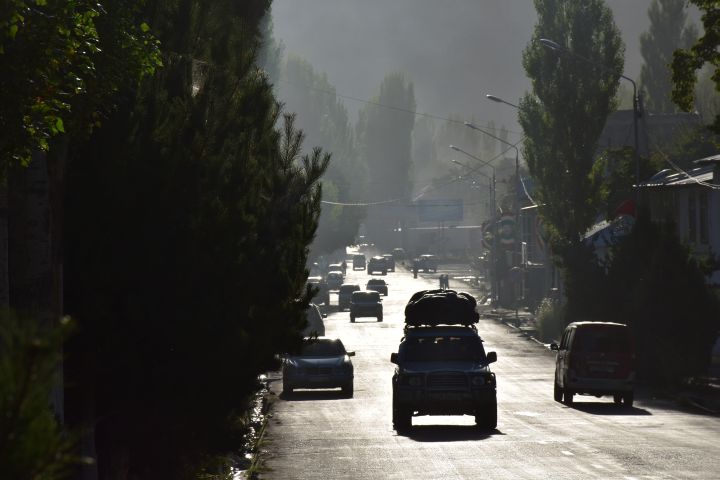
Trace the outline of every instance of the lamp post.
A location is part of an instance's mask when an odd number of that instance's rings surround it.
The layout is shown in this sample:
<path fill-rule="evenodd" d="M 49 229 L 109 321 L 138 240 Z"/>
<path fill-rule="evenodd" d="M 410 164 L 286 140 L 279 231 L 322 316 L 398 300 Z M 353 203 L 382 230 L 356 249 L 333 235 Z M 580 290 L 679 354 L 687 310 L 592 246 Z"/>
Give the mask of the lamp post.
<path fill-rule="evenodd" d="M 639 108 L 640 101 L 638 92 L 636 82 L 629 77 L 621 73 L 618 77 L 631 83 L 633 88 L 633 129 L 635 157 L 635 169 L 636 183 L 635 187 L 636 193 L 636 209 L 639 205 L 640 199 L 640 163 L 638 139 L 638 119 L 640 115 Z M 607 72 L 618 74 L 617 72 L 599 62 L 596 62 L 574 52 L 549 39 L 541 38 L 539 40 L 542 45 L 554 51 L 567 54 L 584 62 Z"/>
<path fill-rule="evenodd" d="M 513 107 L 519 110 L 519 106 L 515 104 L 509 102 L 503 99 L 496 96 L 490 94 L 486 94 L 486 98 L 494 102 L 506 104 Z"/>
<path fill-rule="evenodd" d="M 491 168 L 492 172 L 491 185 L 491 203 L 493 206 L 493 215 L 490 220 L 492 223 L 493 232 L 492 237 L 492 250 L 491 254 L 492 260 L 491 264 L 492 280 L 491 286 L 492 290 L 492 303 L 495 304 L 497 300 L 498 290 L 498 277 L 496 273 L 497 253 L 497 223 L 494 218 L 497 212 L 496 189 L 496 168 L 491 163 L 473 155 L 459 147 L 452 145 L 448 146 L 453 150 L 459 152 L 487 167 Z M 454 160 L 452 162 L 466 166 Z"/>
<path fill-rule="evenodd" d="M 512 144 L 493 134 L 484 130 L 469 122 L 463 122 L 467 127 L 480 132 L 493 138 L 515 150 L 515 184 L 514 207 L 513 207 L 515 219 L 515 242 L 512 255 L 513 259 L 512 264 L 512 268 L 516 267 L 521 263 L 522 255 L 520 237 L 519 239 L 520 218 L 519 214 L 520 208 L 520 191 L 519 155 L 519 150 L 516 145 Z M 515 297 L 515 314 L 516 324 L 519 324 L 518 299 Z M 502 103 L 513 105 L 508 102 L 502 101 Z"/>

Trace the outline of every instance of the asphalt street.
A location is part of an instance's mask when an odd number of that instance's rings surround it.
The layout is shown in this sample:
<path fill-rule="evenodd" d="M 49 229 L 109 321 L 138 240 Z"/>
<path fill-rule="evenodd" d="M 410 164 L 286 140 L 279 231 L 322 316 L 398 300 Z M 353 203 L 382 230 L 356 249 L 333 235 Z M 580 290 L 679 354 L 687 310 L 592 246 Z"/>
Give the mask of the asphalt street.
<path fill-rule="evenodd" d="M 270 389 L 277 396 L 262 447 L 263 479 L 548 479 L 720 479 L 720 418 L 678 409 L 674 402 L 639 394 L 632 410 L 616 406 L 609 397 L 576 396 L 572 408 L 553 401 L 554 353 L 497 322 L 481 318 L 478 329 L 488 351 L 497 351 L 498 362 L 492 366 L 498 377 L 498 428 L 491 432 L 478 430 L 471 416 L 413 417 L 413 427 L 408 433 L 396 434 L 391 425 L 391 379 L 395 366 L 388 361 L 402 335 L 404 306 L 411 294 L 420 289 L 437 288 L 439 274 L 420 274 L 417 279 L 401 268 L 383 278 L 390 284 L 388 297 L 384 297 L 384 322 L 379 323 L 373 318 L 361 318 L 351 325 L 348 312 L 328 311 L 326 335 L 341 338 L 348 350 L 355 351 L 355 397 L 345 399 L 338 390 L 301 390 L 286 399 L 276 375 Z M 346 282 L 365 284 L 369 277 L 365 272 L 348 270 Z M 451 279 L 451 288 L 459 288 L 458 281 Z"/>

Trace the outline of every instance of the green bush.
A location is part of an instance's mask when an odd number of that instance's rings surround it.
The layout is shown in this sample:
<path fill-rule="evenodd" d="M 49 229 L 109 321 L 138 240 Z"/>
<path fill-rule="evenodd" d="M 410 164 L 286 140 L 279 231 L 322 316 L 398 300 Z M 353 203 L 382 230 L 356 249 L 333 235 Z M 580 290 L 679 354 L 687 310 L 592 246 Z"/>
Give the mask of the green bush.
<path fill-rule="evenodd" d="M 61 357 L 63 339 L 70 323 L 66 321 L 53 328 L 42 327 L 36 316 L 22 316 L 5 310 L 0 312 L 0 470 L 2 478 L 51 480 L 66 478 L 77 459 L 72 456 L 73 441 L 62 430 L 50 406 L 51 392 L 54 384 L 57 380 L 56 373 Z"/>
<path fill-rule="evenodd" d="M 549 342 L 557 339 L 560 337 L 565 326 L 564 313 L 564 308 L 560 303 L 549 298 L 546 298 L 541 301 L 537 311 L 537 317 L 538 335 L 543 342 Z"/>

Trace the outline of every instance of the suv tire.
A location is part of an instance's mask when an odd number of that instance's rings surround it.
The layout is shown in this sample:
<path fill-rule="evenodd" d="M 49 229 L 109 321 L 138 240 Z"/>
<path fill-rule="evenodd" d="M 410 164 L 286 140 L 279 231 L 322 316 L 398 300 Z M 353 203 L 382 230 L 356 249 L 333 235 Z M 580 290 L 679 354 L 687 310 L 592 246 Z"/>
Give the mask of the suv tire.
<path fill-rule="evenodd" d="M 355 316 L 351 314 L 350 317 L 350 321 L 351 323 L 355 323 Z"/>
<path fill-rule="evenodd" d="M 383 320 L 383 316 L 381 315 L 377 317 L 377 321 L 380 322 L 384 321 Z"/>
<path fill-rule="evenodd" d="M 627 392 L 622 396 L 624 406 L 627 408 L 631 408 L 633 407 L 634 399 L 634 392 Z"/>
<path fill-rule="evenodd" d="M 559 386 L 557 382 L 555 382 L 554 385 L 553 395 L 554 399 L 557 403 L 562 401 L 563 393 L 562 389 Z"/>
<path fill-rule="evenodd" d="M 392 420 L 394 429 L 399 432 L 409 430 L 412 426 L 412 413 L 410 410 L 397 407 L 398 406 L 393 405 Z"/>
<path fill-rule="evenodd" d="M 475 417 L 475 422 L 478 427 L 490 430 L 495 430 L 497 426 L 497 400 L 488 405 L 482 410 L 476 412 Z"/>
<path fill-rule="evenodd" d="M 282 393 L 287 396 L 292 395 L 293 391 L 293 388 L 289 386 L 289 385 L 284 379 L 283 381 L 283 391 Z"/>
<path fill-rule="evenodd" d="M 563 403 L 568 406 L 574 405 L 573 404 L 573 400 L 574 392 L 566 388 L 564 389 L 563 390 Z"/>
<path fill-rule="evenodd" d="M 349 384 L 342 387 L 342 393 L 347 397 L 352 398 L 354 393 L 354 389 L 353 382 Z"/>

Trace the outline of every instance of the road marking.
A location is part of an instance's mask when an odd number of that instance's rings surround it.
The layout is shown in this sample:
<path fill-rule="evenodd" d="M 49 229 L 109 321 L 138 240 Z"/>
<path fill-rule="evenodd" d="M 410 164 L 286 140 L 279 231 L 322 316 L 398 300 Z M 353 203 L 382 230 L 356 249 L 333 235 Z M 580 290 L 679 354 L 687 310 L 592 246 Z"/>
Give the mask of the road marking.
<path fill-rule="evenodd" d="M 575 455 L 571 452 L 566 450 L 561 451 L 562 454 L 568 456 L 573 456 Z"/>

